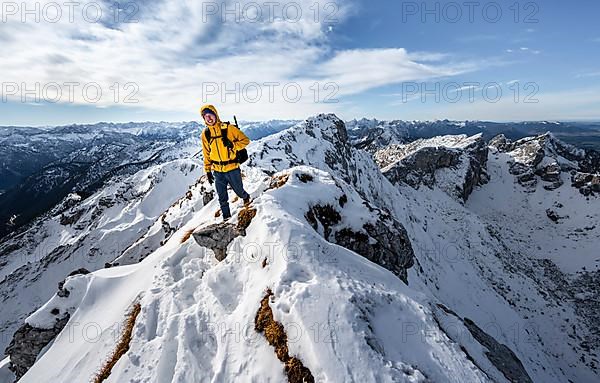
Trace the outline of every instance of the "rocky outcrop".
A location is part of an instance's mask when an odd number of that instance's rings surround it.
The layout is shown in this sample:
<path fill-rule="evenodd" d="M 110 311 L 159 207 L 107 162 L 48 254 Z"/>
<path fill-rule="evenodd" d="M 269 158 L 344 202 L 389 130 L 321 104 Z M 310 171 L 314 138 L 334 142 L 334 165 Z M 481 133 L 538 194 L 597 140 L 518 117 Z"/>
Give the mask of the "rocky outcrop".
<path fill-rule="evenodd" d="M 222 261 L 226 258 L 228 245 L 237 237 L 241 235 L 245 237 L 245 230 L 236 225 L 226 222 L 215 224 L 200 229 L 194 232 L 192 235 L 196 242 L 201 246 L 211 249 L 214 253 L 217 260 Z"/>
<path fill-rule="evenodd" d="M 405 183 L 416 189 L 422 186 L 432 187 L 438 186 L 451 195 L 466 201 L 476 186 L 485 183 L 488 179 L 486 170 L 488 150 L 486 145 L 480 135 L 469 137 L 463 135 L 459 136 L 448 136 L 425 140 L 420 140 L 404 145 L 393 145 L 375 152 L 375 160 L 382 169 L 383 174 L 393 183 Z"/>
<path fill-rule="evenodd" d="M 490 335 L 484 331 L 471 320 L 468 318 L 464 318 L 463 323 L 476 340 L 478 342 L 488 350 L 485 352 L 490 362 L 504 375 L 509 382 L 522 383 L 533 383 L 531 377 L 529 376 L 522 363 L 514 352 L 510 348 L 505 345 L 500 343 Z"/>
<path fill-rule="evenodd" d="M 365 224 L 362 231 L 356 232 L 348 228 L 344 228 L 335 234 L 335 242 L 340 245 L 353 251 L 389 270 L 396 275 L 406 283 L 408 283 L 407 270 L 414 265 L 413 251 L 407 233 L 402 225 L 398 222 L 389 218 L 388 220 L 380 220 L 373 224 Z M 375 239 L 374 243 L 370 240 Z"/>
<path fill-rule="evenodd" d="M 459 344 L 461 349 L 474 364 L 485 372 L 490 381 L 496 381 L 498 374 L 486 367 L 488 361 L 510 382 L 521 383 L 531 383 L 533 382 L 523 364 L 516 354 L 506 345 L 499 342 L 492 336 L 485 331 L 472 320 L 468 318 L 463 318 L 451 309 L 438 302 L 433 313 L 434 319 L 445 332 L 448 337 Z M 465 343 L 466 338 L 462 336 L 456 331 L 457 326 L 463 326 L 468 330 L 472 337 Z M 473 347 L 473 344 L 483 347 L 483 353 L 479 352 L 478 347 Z M 476 342 L 470 342 L 471 339 Z"/>
<path fill-rule="evenodd" d="M 489 142 L 489 146 L 500 152 L 508 154 L 511 158 L 509 165 L 510 173 L 516 176 L 517 182 L 530 192 L 535 191 L 539 181 L 543 182 L 544 189 L 551 191 L 560 187 L 564 184 L 563 173 L 567 172 L 571 173 L 571 185 L 587 196 L 600 192 L 600 155 L 594 151 L 587 151 L 576 148 L 559 140 L 550 133 L 538 136 L 525 138 L 514 142 L 501 135 L 495 137 Z"/>
<path fill-rule="evenodd" d="M 70 291 L 69 290 L 64 288 L 64 285 L 66 281 L 66 279 L 65 279 L 58 283 L 58 290 L 57 295 L 60 297 L 65 298 L 69 297 L 70 293 Z M 79 275 L 85 275 L 90 273 L 91 272 L 84 268 L 80 268 L 70 273 L 67 277 L 67 278 L 72 276 Z"/>
<path fill-rule="evenodd" d="M 582 195 L 586 196 L 590 196 L 600 192 L 600 174 L 594 174 L 578 172 L 574 172 L 571 177 L 571 185 L 579 190 Z"/>
<path fill-rule="evenodd" d="M 71 314 L 67 311 L 63 311 L 55 307 L 48 311 L 55 319 L 53 326 L 48 325 L 48 328 L 41 328 L 35 327 L 26 322 L 14 333 L 12 340 L 6 349 L 5 354 L 10 356 L 11 360 L 10 368 L 14 373 L 18 380 L 33 366 L 40 353 L 63 329 L 69 320 Z M 58 283 L 58 290 L 56 295 L 61 298 L 68 298 L 70 295 L 70 290 L 64 287 L 67 278 Z M 68 277 L 79 275 L 85 275 L 91 273 L 87 269 L 81 268 L 69 273 Z"/>
<path fill-rule="evenodd" d="M 329 204 L 312 206 L 304 216 L 315 230 L 323 229 L 325 239 L 355 252 L 389 270 L 406 283 L 408 283 L 407 276 L 407 270 L 414 265 L 414 253 L 407 232 L 401 224 L 386 213 L 371 206 L 367 206 L 376 219 L 363 225 L 361 230 L 352 229 L 348 224 L 344 223 L 337 207 Z M 339 205 L 343 205 L 342 200 Z"/>
<path fill-rule="evenodd" d="M 491 139 L 488 144 L 489 144 L 489 146 L 493 147 L 502 152 L 506 152 L 511 150 L 511 148 L 512 142 L 503 134 L 499 134 Z"/>
<path fill-rule="evenodd" d="M 417 189 L 420 185 L 425 185 L 431 187 L 435 184 L 435 171 L 438 169 L 458 166 L 460 159 L 460 151 L 442 147 L 426 147 L 406 156 L 404 159 L 392 166 L 384 168 L 384 173 L 393 183 L 404 182 Z"/>
<path fill-rule="evenodd" d="M 19 328 L 14 335 L 12 340 L 4 353 L 10 356 L 10 361 L 9 369 L 15 374 L 17 381 L 33 366 L 41 351 L 63 330 L 70 318 L 69 313 L 62 318 L 57 320 L 53 327 L 49 329 L 42 329 L 33 327 L 26 323 Z"/>

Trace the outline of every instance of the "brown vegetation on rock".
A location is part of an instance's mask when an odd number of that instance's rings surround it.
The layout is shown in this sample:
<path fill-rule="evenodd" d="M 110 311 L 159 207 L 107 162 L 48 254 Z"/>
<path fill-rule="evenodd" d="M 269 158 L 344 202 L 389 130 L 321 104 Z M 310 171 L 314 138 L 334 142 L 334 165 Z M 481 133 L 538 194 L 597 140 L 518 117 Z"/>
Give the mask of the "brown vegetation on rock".
<path fill-rule="evenodd" d="M 100 383 L 106 380 L 110 374 L 113 368 L 121 357 L 129 350 L 130 344 L 132 338 L 133 328 L 138 315 L 141 311 L 141 306 L 139 303 L 135 303 L 132 309 L 127 316 L 122 335 L 113 353 L 105 363 L 94 379 L 94 383 Z"/>
<path fill-rule="evenodd" d="M 257 211 L 255 208 L 251 208 L 250 206 L 245 206 L 238 214 L 238 229 L 242 230 L 246 230 L 249 226 L 252 220 L 256 215 Z"/>
<path fill-rule="evenodd" d="M 314 383 L 314 377 L 308 368 L 304 366 L 298 358 L 290 356 L 288 351 L 287 338 L 284 327 L 281 323 L 275 321 L 272 310 L 269 305 L 270 298 L 273 294 L 269 288 L 266 293 L 265 297 L 261 300 L 260 307 L 255 318 L 255 330 L 260 333 L 263 333 L 269 344 L 275 348 L 275 352 L 279 360 L 283 362 L 285 366 L 285 371 L 288 378 L 288 382 L 293 383 Z"/>
<path fill-rule="evenodd" d="M 191 236 L 195 229 L 191 229 L 186 231 L 185 232 L 180 242 L 182 244 L 186 242 Z"/>
<path fill-rule="evenodd" d="M 286 184 L 289 178 L 289 174 L 284 174 L 272 177 L 271 181 L 268 188 L 266 189 L 269 190 L 279 188 Z"/>

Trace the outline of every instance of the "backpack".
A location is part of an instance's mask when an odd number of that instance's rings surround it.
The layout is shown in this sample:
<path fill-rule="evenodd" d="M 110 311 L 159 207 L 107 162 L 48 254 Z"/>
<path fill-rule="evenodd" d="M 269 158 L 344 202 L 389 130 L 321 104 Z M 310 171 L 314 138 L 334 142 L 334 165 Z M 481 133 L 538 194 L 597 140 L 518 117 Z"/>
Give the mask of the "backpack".
<path fill-rule="evenodd" d="M 246 149 L 245 148 L 236 152 L 236 156 L 235 160 L 238 164 L 242 164 L 248 160 L 248 154 Z M 224 142 L 228 141 L 227 134 L 228 128 L 222 128 L 221 131 L 221 136 L 220 136 Z M 210 145 L 212 137 L 211 138 L 211 133 L 209 128 L 206 128 L 204 132 L 206 139 L 209 143 L 209 145 Z M 230 125 L 229 122 L 225 122 L 222 124 Z"/>

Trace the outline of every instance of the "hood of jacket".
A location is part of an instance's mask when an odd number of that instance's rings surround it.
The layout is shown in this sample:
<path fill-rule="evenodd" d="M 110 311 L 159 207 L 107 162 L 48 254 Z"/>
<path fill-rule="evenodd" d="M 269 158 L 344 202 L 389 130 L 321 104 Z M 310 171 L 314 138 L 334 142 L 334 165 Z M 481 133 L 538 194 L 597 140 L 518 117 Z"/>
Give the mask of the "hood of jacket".
<path fill-rule="evenodd" d="M 202 114 L 202 111 L 205 109 L 209 109 L 214 113 L 217 118 L 217 122 L 221 122 L 219 115 L 216 108 L 213 105 L 209 104 L 205 104 L 207 105 L 203 105 L 200 109 L 200 114 Z"/>

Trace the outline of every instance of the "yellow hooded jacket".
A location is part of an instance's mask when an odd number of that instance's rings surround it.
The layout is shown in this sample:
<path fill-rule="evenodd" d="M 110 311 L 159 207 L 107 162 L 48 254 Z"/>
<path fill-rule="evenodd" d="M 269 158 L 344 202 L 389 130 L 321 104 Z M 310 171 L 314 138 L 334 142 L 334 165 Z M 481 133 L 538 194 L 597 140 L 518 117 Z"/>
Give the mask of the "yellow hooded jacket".
<path fill-rule="evenodd" d="M 205 130 L 209 128 L 211 137 L 210 142 L 206 139 L 205 131 L 202 132 L 202 145 L 204 161 L 204 168 L 206 173 L 211 171 L 226 172 L 233 170 L 239 167 L 239 163 L 235 162 L 236 152 L 246 147 L 250 141 L 248 137 L 235 125 L 222 123 L 216 109 L 213 105 L 204 105 L 200 110 L 208 109 L 212 110 L 217 118 L 217 122 L 212 126 L 206 126 Z M 233 144 L 234 148 L 231 150 L 224 146 L 221 134 L 221 129 L 227 128 L 227 137 Z"/>

